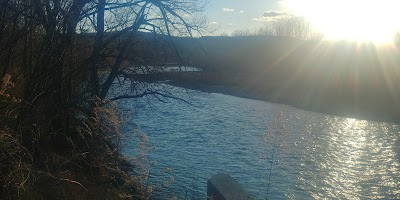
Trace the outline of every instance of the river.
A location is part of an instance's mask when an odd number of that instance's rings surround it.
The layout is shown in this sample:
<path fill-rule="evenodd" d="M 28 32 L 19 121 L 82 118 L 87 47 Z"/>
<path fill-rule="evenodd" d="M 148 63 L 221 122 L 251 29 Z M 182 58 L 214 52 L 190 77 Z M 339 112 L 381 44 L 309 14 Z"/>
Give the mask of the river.
<path fill-rule="evenodd" d="M 398 124 L 368 121 L 334 116 L 301 110 L 289 106 L 216 93 L 208 93 L 183 89 L 174 87 L 176 95 L 189 101 L 191 105 L 178 100 L 170 100 L 166 103 L 153 99 L 144 98 L 133 100 L 122 100 L 118 102 L 119 108 L 125 112 L 131 112 L 132 116 L 123 129 L 126 133 L 123 145 L 123 154 L 138 157 L 138 150 L 137 134 L 128 134 L 137 127 L 148 136 L 147 146 L 149 151 L 142 152 L 151 166 L 148 184 L 153 187 L 153 199 L 206 199 L 207 179 L 218 172 L 228 173 L 235 179 L 256 199 L 330 199 L 400 199 L 400 128 Z"/>

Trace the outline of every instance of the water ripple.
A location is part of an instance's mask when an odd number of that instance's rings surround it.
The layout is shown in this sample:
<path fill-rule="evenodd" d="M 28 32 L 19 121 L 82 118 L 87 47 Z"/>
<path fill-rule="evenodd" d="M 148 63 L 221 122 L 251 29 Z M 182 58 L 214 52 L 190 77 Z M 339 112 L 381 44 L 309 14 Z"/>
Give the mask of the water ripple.
<path fill-rule="evenodd" d="M 155 101 L 149 107 L 146 101 L 120 101 L 119 104 L 123 111 L 139 107 L 127 128 L 134 127 L 139 124 L 142 131 L 148 134 L 150 143 L 157 147 L 149 156 L 158 162 L 152 169 L 152 177 L 149 182 L 156 186 L 154 198 L 165 199 L 176 196 L 180 199 L 204 199 L 206 192 L 206 183 L 208 178 L 217 172 L 225 172 L 230 174 L 242 184 L 257 199 L 265 199 L 267 192 L 269 172 L 272 160 L 271 183 L 268 195 L 273 199 L 400 199 L 400 154 L 399 150 L 400 130 L 399 125 L 338 117 L 305 111 L 282 105 L 212 93 L 190 92 L 189 98 L 195 107 L 189 106 L 178 101 L 173 101 L 167 104 Z M 126 154 L 133 154 L 137 144 L 129 138 L 124 147 Z M 274 161 L 271 156 L 273 144 L 276 144 Z M 172 168 L 171 173 L 165 173 L 165 168 Z M 164 184 L 166 180 L 172 182 L 172 184 Z"/>

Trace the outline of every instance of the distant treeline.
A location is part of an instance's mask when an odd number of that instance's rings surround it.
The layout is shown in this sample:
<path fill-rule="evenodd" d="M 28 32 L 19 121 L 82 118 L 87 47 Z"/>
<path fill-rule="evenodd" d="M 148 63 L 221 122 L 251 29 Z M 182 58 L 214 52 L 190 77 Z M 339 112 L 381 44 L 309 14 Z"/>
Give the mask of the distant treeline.
<path fill-rule="evenodd" d="M 381 120 L 397 120 L 400 116 L 400 58 L 399 48 L 394 45 L 378 45 L 370 43 L 361 43 L 344 41 L 302 40 L 286 37 L 243 36 L 241 37 L 207 37 L 199 38 L 193 41 L 182 39 L 178 40 L 180 50 L 187 63 L 218 75 L 209 83 L 231 86 L 250 93 L 260 98 L 288 103 L 300 107 L 325 112 L 370 118 Z"/>
<path fill-rule="evenodd" d="M 283 37 L 287 37 L 294 38 L 302 40 L 318 40 L 323 38 L 323 33 L 317 30 L 312 26 L 311 22 L 304 17 L 291 15 L 285 17 L 279 18 L 273 21 L 265 22 L 264 26 L 260 27 L 257 29 L 238 30 L 234 31 L 231 35 L 232 37 L 243 36 L 268 36 Z"/>
<path fill-rule="evenodd" d="M 201 83 L 223 85 L 235 88 L 257 98 L 291 104 L 306 109 L 349 116 L 388 121 L 396 121 L 400 114 L 400 92 L 398 84 L 400 80 L 400 52 L 397 45 L 378 45 L 371 43 L 364 43 L 344 41 L 327 41 L 319 38 L 311 39 L 300 39 L 289 35 L 279 36 L 274 35 L 232 36 L 207 36 L 199 38 L 179 37 L 170 38 L 143 32 L 138 35 L 138 42 L 130 53 L 130 57 L 139 55 L 147 63 L 158 65 L 165 63 L 174 63 L 193 66 L 204 69 Z M 166 48 L 165 44 L 174 44 Z"/>

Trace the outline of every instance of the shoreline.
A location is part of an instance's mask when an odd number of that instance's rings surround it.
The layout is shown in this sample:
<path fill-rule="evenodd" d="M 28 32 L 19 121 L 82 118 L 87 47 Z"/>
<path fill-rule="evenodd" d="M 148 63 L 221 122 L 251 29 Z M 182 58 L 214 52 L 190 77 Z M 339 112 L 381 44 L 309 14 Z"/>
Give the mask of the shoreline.
<path fill-rule="evenodd" d="M 181 87 L 187 89 L 195 90 L 207 93 L 217 93 L 234 96 L 242 98 L 264 101 L 265 102 L 281 104 L 303 110 L 341 117 L 350 118 L 354 118 L 360 120 L 364 120 L 376 122 L 380 122 L 398 124 L 400 123 L 396 118 L 390 116 L 380 115 L 373 115 L 365 111 L 360 113 L 346 112 L 340 113 L 333 111 L 336 109 L 313 109 L 312 107 L 291 103 L 287 101 L 280 99 L 275 99 L 268 95 L 253 94 L 240 88 L 238 88 L 222 85 L 212 85 L 203 83 L 189 82 L 176 81 L 172 81 L 167 84 L 174 86 Z"/>

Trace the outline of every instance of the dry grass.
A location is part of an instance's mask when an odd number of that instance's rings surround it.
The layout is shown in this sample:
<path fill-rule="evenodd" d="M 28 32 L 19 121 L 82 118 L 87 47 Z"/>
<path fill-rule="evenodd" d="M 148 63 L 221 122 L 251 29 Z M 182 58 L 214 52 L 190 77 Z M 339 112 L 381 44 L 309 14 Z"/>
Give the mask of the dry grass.
<path fill-rule="evenodd" d="M 141 176 L 133 174 L 133 165 L 119 153 L 118 148 L 120 141 L 120 119 L 116 107 L 110 102 L 95 99 L 91 99 L 73 109 L 69 110 L 69 131 L 50 133 L 46 133 L 40 130 L 40 121 L 34 120 L 23 123 L 18 122 L 18 111 L 25 103 L 12 93 L 14 85 L 11 81 L 11 76 L 7 75 L 2 81 L 0 86 L 0 182 L 1 186 L 0 193 L 0 199 L 148 199 L 150 195 L 146 192 L 141 183 Z"/>

